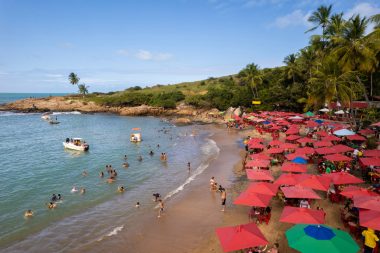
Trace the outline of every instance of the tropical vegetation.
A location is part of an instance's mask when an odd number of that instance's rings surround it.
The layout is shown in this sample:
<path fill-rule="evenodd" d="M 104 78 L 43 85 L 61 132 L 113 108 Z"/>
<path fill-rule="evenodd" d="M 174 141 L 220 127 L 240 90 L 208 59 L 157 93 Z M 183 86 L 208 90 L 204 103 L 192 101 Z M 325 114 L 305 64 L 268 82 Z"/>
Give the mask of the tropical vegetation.
<path fill-rule="evenodd" d="M 237 74 L 218 78 L 211 77 L 202 81 L 172 85 L 159 85 L 143 88 L 136 86 L 120 92 L 112 92 L 108 94 L 95 93 L 87 95 L 87 99 L 102 104 L 112 106 L 133 106 L 145 104 L 170 108 L 174 108 L 179 102 L 201 108 L 216 108 L 224 110 L 231 106 L 245 106 L 247 110 L 258 109 L 277 109 L 299 111 L 316 110 L 331 102 L 338 102 L 349 107 L 352 101 L 373 99 L 380 95 L 380 14 L 369 17 L 355 15 L 345 20 L 343 13 L 333 13 L 333 6 L 321 6 L 307 19 L 315 26 L 305 33 L 321 30 L 321 34 L 312 34 L 308 45 L 284 58 L 284 66 L 272 68 L 261 69 L 258 65 L 253 63 L 249 64 Z M 79 78 L 72 78 L 70 73 L 70 82 L 74 84 L 79 82 Z M 252 105 L 252 100 L 261 100 L 261 105 Z M 370 23 L 374 28 L 369 31 Z"/>

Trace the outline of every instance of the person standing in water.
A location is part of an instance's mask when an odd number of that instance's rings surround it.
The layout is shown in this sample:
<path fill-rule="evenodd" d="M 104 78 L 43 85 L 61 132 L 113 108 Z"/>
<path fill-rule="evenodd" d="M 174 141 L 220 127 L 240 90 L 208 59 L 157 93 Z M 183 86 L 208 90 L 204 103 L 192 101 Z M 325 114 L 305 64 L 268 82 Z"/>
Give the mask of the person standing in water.
<path fill-rule="evenodd" d="M 162 213 L 163 213 L 164 209 L 164 204 L 162 200 L 160 198 L 159 203 L 159 207 L 158 218 L 160 218 Z"/>
<path fill-rule="evenodd" d="M 221 200 L 222 210 L 220 210 L 224 212 L 225 211 L 226 199 L 226 192 L 224 188 L 221 192 Z"/>
<path fill-rule="evenodd" d="M 188 171 L 190 174 L 191 166 L 191 165 L 189 161 L 187 165 L 188 165 Z"/>

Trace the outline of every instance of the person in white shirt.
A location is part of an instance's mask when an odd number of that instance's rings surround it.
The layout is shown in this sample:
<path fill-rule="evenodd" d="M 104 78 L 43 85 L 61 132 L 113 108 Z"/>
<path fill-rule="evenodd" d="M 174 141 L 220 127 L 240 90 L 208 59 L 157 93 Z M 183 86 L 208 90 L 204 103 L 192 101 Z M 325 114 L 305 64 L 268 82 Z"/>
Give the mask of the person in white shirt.
<path fill-rule="evenodd" d="M 303 198 L 300 202 L 300 208 L 310 208 L 310 205 L 308 201 L 304 199 Z"/>

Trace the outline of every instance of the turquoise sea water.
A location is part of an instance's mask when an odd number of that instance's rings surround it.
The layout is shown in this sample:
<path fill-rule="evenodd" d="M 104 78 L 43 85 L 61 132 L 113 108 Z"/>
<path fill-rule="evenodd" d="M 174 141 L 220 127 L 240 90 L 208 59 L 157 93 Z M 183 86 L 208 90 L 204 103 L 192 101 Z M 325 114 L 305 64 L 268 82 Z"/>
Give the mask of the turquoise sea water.
<path fill-rule="evenodd" d="M 61 123 L 57 125 L 51 125 L 41 119 L 41 114 L 31 114 L 0 112 L 0 252 L 57 252 L 74 250 L 86 243 L 100 240 L 105 236 L 111 236 L 121 230 L 136 216 L 134 205 L 138 200 L 141 204 L 141 212 L 152 212 L 155 205 L 151 200 L 153 192 L 159 192 L 164 198 L 169 198 L 178 193 L 207 168 L 208 164 L 218 153 L 218 149 L 213 141 L 209 140 L 207 131 L 193 134 L 193 127 L 176 127 L 169 123 L 153 117 L 124 117 L 106 114 L 89 115 L 65 113 L 55 113 Z M 62 143 L 68 137 L 83 137 L 90 145 L 90 150 L 86 153 L 64 150 Z M 105 171 L 105 164 L 111 164 L 119 172 L 116 183 L 110 184 L 98 176 L 100 171 Z M 53 193 L 63 195 L 63 200 L 55 210 L 48 210 L 46 204 Z M 133 127 L 140 127 L 143 139 L 142 143 L 134 144 L 128 140 Z M 74 194 L 69 191 L 74 186 L 87 188 L 86 195 Z M 35 213 L 34 217 L 26 220 L 22 215 L 26 209 L 32 209 Z M 167 152 L 169 159 L 165 163 L 160 161 L 159 156 L 161 152 Z M 130 167 L 126 169 L 121 167 L 126 153 Z M 117 193 L 118 184 L 127 188 L 124 194 Z M 192 173 L 187 173 L 187 161 L 191 161 Z M 143 156 L 143 162 L 136 161 L 139 155 Z M 82 176 L 82 170 L 88 171 L 88 176 Z M 154 151 L 154 156 L 149 155 L 150 150 Z"/>
<path fill-rule="evenodd" d="M 0 93 L 0 104 L 2 104 L 18 100 L 28 98 L 39 98 L 53 96 L 62 96 L 68 94 L 66 93 Z"/>

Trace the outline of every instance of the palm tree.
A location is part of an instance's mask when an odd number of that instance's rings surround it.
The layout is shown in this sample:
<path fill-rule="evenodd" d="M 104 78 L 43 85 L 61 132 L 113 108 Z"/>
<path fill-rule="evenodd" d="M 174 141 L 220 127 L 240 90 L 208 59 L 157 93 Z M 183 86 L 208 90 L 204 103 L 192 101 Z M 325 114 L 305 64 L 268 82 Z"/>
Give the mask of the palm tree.
<path fill-rule="evenodd" d="M 338 37 L 342 36 L 344 28 L 346 22 L 343 17 L 343 13 L 338 13 L 340 14 L 335 14 L 330 17 L 330 21 L 327 26 L 326 29 L 326 35 L 329 36 L 338 36 Z"/>
<path fill-rule="evenodd" d="M 78 85 L 80 78 L 78 78 L 78 76 L 74 73 L 73 72 L 69 74 L 68 78 L 71 84 L 74 85 Z"/>
<path fill-rule="evenodd" d="M 262 72 L 259 68 L 259 66 L 253 63 L 252 64 L 248 64 L 244 69 L 240 71 L 238 75 L 243 81 L 246 84 L 250 87 L 254 98 L 258 98 L 259 96 L 257 89 L 258 85 L 262 84 L 263 80 L 262 79 L 263 77 Z"/>
<path fill-rule="evenodd" d="M 375 25 L 374 29 L 380 29 L 380 14 L 377 14 L 372 16 L 371 15 L 370 20 L 375 23 Z"/>
<path fill-rule="evenodd" d="M 312 46 L 308 46 L 300 50 L 300 55 L 298 59 L 300 68 L 304 71 L 302 72 L 305 73 L 309 76 L 307 77 L 310 78 L 312 77 L 312 70 L 315 65 L 317 65 L 317 55 L 315 51 Z"/>
<path fill-rule="evenodd" d="M 369 20 L 365 17 L 361 18 L 360 15 L 356 15 L 348 20 L 343 30 L 342 37 L 336 38 L 335 37 L 336 47 L 333 51 L 333 54 L 336 58 L 343 71 L 347 72 L 352 71 L 360 71 L 364 73 L 369 74 L 375 70 L 377 64 L 376 53 L 376 49 L 379 47 L 378 40 L 373 39 L 365 34 Z M 367 91 L 364 88 L 364 95 L 366 100 L 368 101 Z M 359 75 L 356 75 L 357 80 L 361 83 Z"/>
<path fill-rule="evenodd" d="M 312 14 L 308 19 L 308 21 L 313 23 L 317 25 L 305 32 L 315 31 L 314 30 L 321 26 L 322 28 L 322 39 L 324 42 L 324 37 L 326 33 L 326 28 L 329 23 L 329 18 L 331 13 L 332 5 L 327 6 L 321 5 L 317 10 L 312 13 Z"/>
<path fill-rule="evenodd" d="M 299 73 L 299 69 L 298 65 L 296 61 L 297 59 L 295 54 L 291 54 L 287 56 L 284 59 L 283 63 L 287 64 L 286 65 L 285 73 L 287 74 L 287 78 L 292 79 L 293 83 L 294 86 L 295 82 L 295 75 Z"/>
<path fill-rule="evenodd" d="M 86 86 L 83 82 L 83 84 L 78 85 L 78 92 L 80 95 L 81 93 L 84 99 L 85 95 L 89 93 L 88 90 L 89 86 Z"/>

